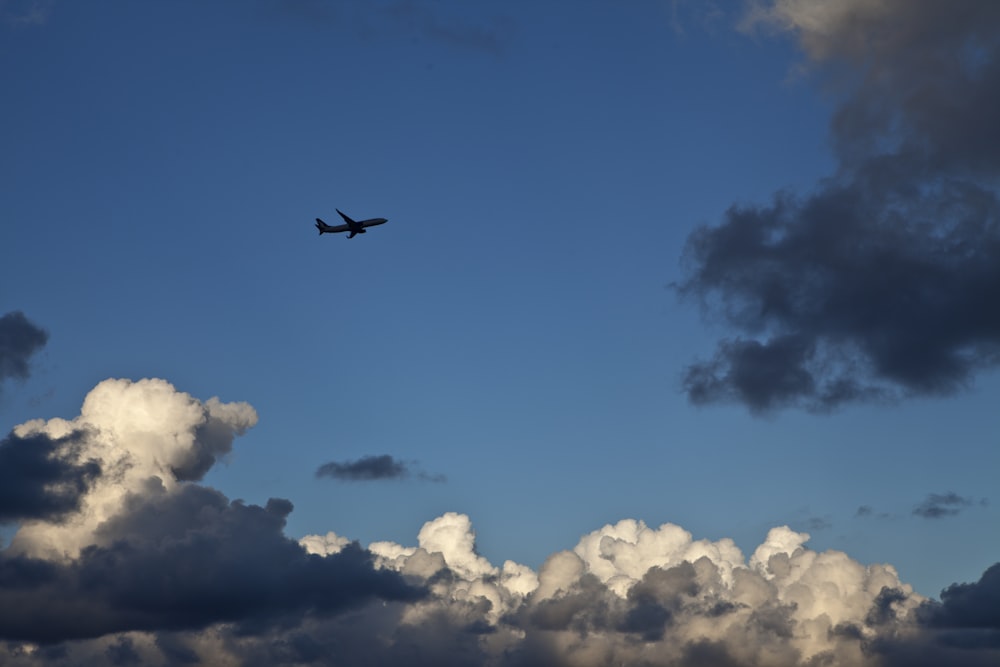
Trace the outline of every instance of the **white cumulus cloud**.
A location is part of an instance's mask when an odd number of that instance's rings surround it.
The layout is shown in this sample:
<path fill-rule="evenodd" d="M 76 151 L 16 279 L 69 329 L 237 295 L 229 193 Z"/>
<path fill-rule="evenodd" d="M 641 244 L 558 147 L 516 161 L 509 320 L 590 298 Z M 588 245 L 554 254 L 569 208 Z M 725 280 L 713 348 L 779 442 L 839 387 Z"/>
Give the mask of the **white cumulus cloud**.
<path fill-rule="evenodd" d="M 23 522 L 9 546 L 13 552 L 48 558 L 73 558 L 85 547 L 98 542 L 97 529 L 103 523 L 123 513 L 129 494 L 142 495 L 150 484 L 170 490 L 182 479 L 199 479 L 217 457 L 229 451 L 234 437 L 256 424 L 258 415 L 248 403 L 224 403 L 215 398 L 201 402 L 161 379 L 145 379 L 134 382 L 123 379 L 109 379 L 100 383 L 86 396 L 79 416 L 74 419 L 34 420 L 15 427 L 14 434 L 21 438 L 40 434 L 53 438 L 61 438 L 75 432 L 82 432 L 81 444 L 76 454 L 80 459 L 97 461 L 101 474 L 80 501 L 79 510 L 54 523 L 42 520 Z"/>
<path fill-rule="evenodd" d="M 473 523 L 468 515 L 450 511 L 423 524 L 413 545 L 374 541 L 367 549 L 333 531 L 292 540 L 283 533 L 292 502 L 272 497 L 262 506 L 233 501 L 196 481 L 258 417 L 249 404 L 196 399 L 161 380 L 107 380 L 87 395 L 79 418 L 26 422 L 0 443 L 0 462 L 43 471 L 15 494 L 0 495 L 1 515 L 22 520 L 11 544 L 0 552 L 0 664 L 31 667 L 71 664 L 195 664 L 272 665 L 325 664 L 525 667 L 535 665 L 584 667 L 623 664 L 674 667 L 714 665 L 748 667 L 896 667 L 928 649 L 936 664 L 988 664 L 996 655 L 990 633 L 1000 565 L 990 570 L 979 583 L 951 587 L 936 604 L 914 593 L 890 564 L 862 564 L 841 551 L 809 549 L 809 535 L 781 526 L 771 529 L 747 559 L 731 539 L 706 540 L 673 523 L 653 528 L 634 518 L 602 526 L 548 557 L 538 570 L 509 560 L 497 565 L 477 552 Z M 58 495 L 41 487 L 61 484 Z"/>

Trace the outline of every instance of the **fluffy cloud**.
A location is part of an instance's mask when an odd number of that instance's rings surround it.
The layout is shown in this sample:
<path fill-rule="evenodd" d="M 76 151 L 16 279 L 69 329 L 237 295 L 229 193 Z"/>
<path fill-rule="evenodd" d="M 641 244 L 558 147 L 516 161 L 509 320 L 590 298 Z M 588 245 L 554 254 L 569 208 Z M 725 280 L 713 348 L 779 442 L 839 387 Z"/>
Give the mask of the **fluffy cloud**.
<path fill-rule="evenodd" d="M 720 341 L 713 358 L 689 365 L 682 379 L 691 402 L 737 401 L 758 413 L 789 406 L 824 411 L 853 401 L 894 400 L 908 396 L 949 394 L 967 386 L 979 371 L 1000 364 L 1000 316 L 994 305 L 1000 301 L 1000 202 L 996 188 L 1000 156 L 1000 5 L 989 0 L 942 3 L 931 0 L 782 0 L 754 5 L 746 26 L 790 32 L 798 38 L 813 72 L 844 93 L 830 127 L 840 167 L 805 197 L 780 192 L 769 205 L 731 206 L 720 225 L 700 228 L 690 236 L 685 255 L 687 275 L 678 290 L 722 317 L 734 334 Z"/>
<path fill-rule="evenodd" d="M 134 631 L 196 631 L 224 621 L 240 631 L 261 624 L 294 623 L 304 615 L 329 616 L 377 597 L 389 600 L 418 600 L 424 592 L 390 570 L 376 569 L 372 554 L 349 542 L 328 558 L 314 555 L 282 533 L 292 506 L 288 500 L 270 499 L 264 507 L 229 500 L 216 490 L 192 483 L 203 475 L 219 455 L 230 450 L 234 437 L 256 423 L 257 413 L 246 403 L 224 403 L 214 398 L 202 403 L 161 380 L 106 380 L 90 391 L 76 420 L 31 421 L 20 426 L 0 445 L 1 482 L 0 517 L 22 521 L 9 546 L 0 552 L 0 638 L 43 645 Z M 165 655 L 182 650 L 168 637 L 158 637 L 152 645 Z M 122 639 L 109 650 L 120 656 L 130 656 L 136 643 Z"/>
<path fill-rule="evenodd" d="M 451 512 L 424 525 L 415 548 L 385 542 L 370 545 L 381 566 L 427 582 L 433 594 L 401 613 L 394 637 L 428 635 L 428 645 L 438 645 L 437 633 L 447 631 L 469 654 L 467 659 L 446 664 L 563 665 L 645 664 L 654 665 L 724 664 L 741 665 L 796 665 L 833 661 L 837 664 L 878 664 L 865 657 L 866 643 L 879 634 L 879 624 L 912 617 L 923 599 L 901 582 L 891 566 L 859 564 L 840 552 L 815 553 L 803 547 L 809 536 L 783 528 L 774 528 L 748 561 L 731 540 L 694 540 L 689 532 L 669 523 L 653 530 L 640 521 L 625 520 L 585 535 L 574 548 L 551 555 L 538 572 L 508 561 L 499 569 L 475 553 L 474 536 L 468 517 Z M 380 647 L 394 664 L 432 664 L 421 643 L 410 644 L 410 656 L 393 656 L 391 641 Z M 329 536 L 304 538 L 305 543 L 330 543 Z M 889 609 L 884 615 L 871 613 L 880 605 Z"/>
<path fill-rule="evenodd" d="M 92 480 L 88 492 L 79 499 L 80 509 L 57 525 L 47 521 L 25 521 L 13 539 L 11 548 L 15 553 L 50 558 L 74 558 L 83 548 L 96 543 L 98 527 L 124 511 L 130 498 L 143 496 L 150 486 L 162 486 L 170 492 L 184 482 L 199 479 L 218 456 L 230 450 L 234 437 L 257 423 L 257 413 L 246 403 L 223 404 L 216 397 L 203 403 L 162 380 L 148 379 L 135 382 L 124 380 L 106 380 L 95 387 L 84 400 L 80 416 L 71 421 L 60 419 L 30 421 L 15 428 L 12 436 L 21 439 L 64 439 L 78 433 L 74 459 L 96 462 L 102 473 Z"/>
<path fill-rule="evenodd" d="M 365 548 L 333 532 L 291 540 L 284 533 L 291 502 L 272 498 L 263 507 L 232 500 L 195 481 L 257 416 L 248 404 L 197 400 L 160 380 L 108 380 L 92 390 L 77 419 L 30 422 L 20 426 L 0 445 L 0 469 L 11 483 L 23 472 L 24 483 L 0 494 L 4 516 L 22 522 L 10 545 L 0 551 L 0 664 L 37 667 L 74 664 L 393 665 L 592 666 L 618 664 L 681 667 L 700 665 L 793 667 L 829 664 L 864 667 L 927 663 L 927 655 L 951 665 L 995 664 L 998 647 L 996 566 L 977 583 L 951 586 L 937 603 L 918 596 L 889 565 L 864 565 L 837 551 L 816 552 L 808 548 L 809 534 L 774 527 L 747 559 L 731 539 L 703 540 L 673 523 L 653 528 L 630 518 L 583 535 L 574 547 L 551 555 L 537 571 L 509 560 L 497 566 L 479 554 L 470 517 L 452 511 L 424 524 L 413 546 L 378 541 Z"/>

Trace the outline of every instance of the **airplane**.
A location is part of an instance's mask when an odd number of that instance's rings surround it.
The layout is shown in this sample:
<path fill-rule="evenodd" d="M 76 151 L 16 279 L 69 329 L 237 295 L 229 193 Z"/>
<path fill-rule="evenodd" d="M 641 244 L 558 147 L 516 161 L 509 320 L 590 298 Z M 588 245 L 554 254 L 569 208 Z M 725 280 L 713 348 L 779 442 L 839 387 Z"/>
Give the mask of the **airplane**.
<path fill-rule="evenodd" d="M 353 238 L 356 234 L 365 233 L 367 227 L 370 227 L 383 224 L 387 222 L 387 218 L 375 218 L 359 221 L 354 220 L 337 209 L 338 214 L 342 217 L 346 224 L 333 226 L 327 224 L 317 217 L 315 227 L 319 230 L 319 234 L 328 233 L 350 232 L 348 238 Z"/>

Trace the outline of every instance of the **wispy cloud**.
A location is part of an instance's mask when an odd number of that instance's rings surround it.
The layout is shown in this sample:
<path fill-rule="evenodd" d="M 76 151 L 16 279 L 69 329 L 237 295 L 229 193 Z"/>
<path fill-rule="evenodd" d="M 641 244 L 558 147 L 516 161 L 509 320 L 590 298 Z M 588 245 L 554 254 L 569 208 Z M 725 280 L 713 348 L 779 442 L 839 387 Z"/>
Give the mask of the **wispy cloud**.
<path fill-rule="evenodd" d="M 877 511 L 870 505 L 860 505 L 856 511 L 854 516 L 857 518 L 868 518 L 873 517 L 879 519 L 888 519 L 892 516 L 889 512 Z"/>
<path fill-rule="evenodd" d="M 0 21 L 15 27 L 37 25 L 41 25 L 47 22 L 54 4 L 54 0 L 0 0 Z"/>
<path fill-rule="evenodd" d="M 730 330 L 710 359 L 695 362 L 683 372 L 683 386 L 694 404 L 734 401 L 759 414 L 788 406 L 823 412 L 853 402 L 897 400 L 911 396 L 952 394 L 967 387 L 978 372 L 1000 365 L 1000 315 L 1000 202 L 996 185 L 1000 162 L 1000 48 L 997 43 L 1000 5 L 990 0 L 970 0 L 957 5 L 906 0 L 822 2 L 805 1 L 757 3 L 747 26 L 792 32 L 798 38 L 816 77 L 832 71 L 829 84 L 845 86 L 830 128 L 840 168 L 805 196 L 780 191 L 768 205 L 732 205 L 719 225 L 701 227 L 690 236 L 685 253 L 687 278 L 678 285 L 679 292 L 720 316 Z"/>
<path fill-rule="evenodd" d="M 974 499 L 961 496 L 953 492 L 948 492 L 943 494 L 931 493 L 918 505 L 913 510 L 913 514 L 927 519 L 938 519 L 957 515 L 966 508 L 971 506 L 975 503 Z"/>
<path fill-rule="evenodd" d="M 810 517 L 805 523 L 807 530 L 815 531 L 826 530 L 832 527 L 833 525 L 832 521 L 827 517 Z"/>
<path fill-rule="evenodd" d="M 396 459 L 389 454 L 373 456 L 366 456 L 353 461 L 335 462 L 329 462 L 322 465 L 316 470 L 315 477 L 329 477 L 345 481 L 368 481 L 405 479 L 415 477 L 423 481 L 440 482 L 446 481 L 446 476 L 437 474 L 430 474 L 423 471 L 414 469 L 415 463 L 402 461 Z"/>

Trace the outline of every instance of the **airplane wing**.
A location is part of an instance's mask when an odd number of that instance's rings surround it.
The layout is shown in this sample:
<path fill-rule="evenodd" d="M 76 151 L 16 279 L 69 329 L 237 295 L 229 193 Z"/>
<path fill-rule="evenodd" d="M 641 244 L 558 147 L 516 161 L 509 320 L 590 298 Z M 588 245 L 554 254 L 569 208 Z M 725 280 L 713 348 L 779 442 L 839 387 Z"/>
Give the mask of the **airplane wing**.
<path fill-rule="evenodd" d="M 348 225 L 353 224 L 355 224 L 355 221 L 345 214 L 338 209 L 335 209 L 337 212 L 344 220 Z M 346 229 L 350 228 L 345 226 L 345 230 Z"/>

